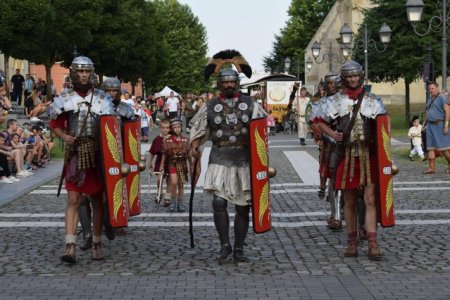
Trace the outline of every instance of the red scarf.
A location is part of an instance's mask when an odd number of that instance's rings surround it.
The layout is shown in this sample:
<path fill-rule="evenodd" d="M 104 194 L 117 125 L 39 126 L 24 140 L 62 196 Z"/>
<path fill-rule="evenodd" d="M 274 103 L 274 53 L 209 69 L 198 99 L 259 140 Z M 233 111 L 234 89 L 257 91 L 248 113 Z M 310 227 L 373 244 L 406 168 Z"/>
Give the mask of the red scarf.
<path fill-rule="evenodd" d="M 363 88 L 361 87 L 356 88 L 358 89 L 346 89 L 345 92 L 349 98 L 353 100 L 357 100 L 359 95 L 363 92 Z"/>

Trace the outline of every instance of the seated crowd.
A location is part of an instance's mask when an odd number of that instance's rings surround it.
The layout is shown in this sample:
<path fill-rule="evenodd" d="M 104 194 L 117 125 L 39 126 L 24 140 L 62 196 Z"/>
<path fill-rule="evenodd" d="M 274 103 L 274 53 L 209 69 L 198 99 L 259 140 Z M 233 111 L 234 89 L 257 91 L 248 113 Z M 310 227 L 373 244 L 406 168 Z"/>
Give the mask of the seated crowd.
<path fill-rule="evenodd" d="M 6 122 L 6 129 L 0 133 L 0 183 L 13 183 L 20 180 L 19 177 L 26 177 L 34 175 L 33 170 L 45 167 L 45 163 L 49 161 L 51 150 L 55 144 L 46 135 L 45 125 L 41 123 L 34 125 L 30 128 L 24 128 L 17 125 L 17 120 L 9 118 Z"/>

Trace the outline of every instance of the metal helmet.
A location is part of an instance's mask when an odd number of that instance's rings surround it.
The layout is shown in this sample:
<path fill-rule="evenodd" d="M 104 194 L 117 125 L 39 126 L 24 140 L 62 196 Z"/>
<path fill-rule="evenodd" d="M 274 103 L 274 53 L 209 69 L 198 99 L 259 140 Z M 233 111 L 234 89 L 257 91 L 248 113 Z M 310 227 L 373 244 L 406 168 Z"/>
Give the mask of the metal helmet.
<path fill-rule="evenodd" d="M 336 93 L 341 87 L 341 77 L 338 71 L 330 71 L 325 75 L 324 80 L 324 88 L 327 94 L 328 95 L 332 95 Z M 332 90 L 330 86 L 329 87 L 328 82 L 333 82 L 334 84 L 334 90 Z"/>
<path fill-rule="evenodd" d="M 178 125 L 182 126 L 182 120 L 179 118 L 177 117 L 170 120 L 170 125 L 171 129 L 174 125 Z"/>
<path fill-rule="evenodd" d="M 341 69 L 341 76 L 344 78 L 348 76 L 359 75 L 362 77 L 364 74 L 364 72 L 362 66 L 358 63 L 354 61 L 349 61 L 345 63 L 344 63 Z"/>
<path fill-rule="evenodd" d="M 71 68 L 74 70 L 87 70 L 94 71 L 94 64 L 91 59 L 85 56 L 78 56 L 72 61 Z"/>
<path fill-rule="evenodd" d="M 105 90 L 114 90 L 121 91 L 121 84 L 120 80 L 114 77 L 108 77 L 103 81 L 102 85 L 102 89 Z"/>
<path fill-rule="evenodd" d="M 345 63 L 344 63 L 341 69 L 341 77 L 343 81 L 343 85 L 346 85 L 346 81 L 345 78 L 349 76 L 359 75 L 360 77 L 360 84 L 362 84 L 364 75 L 364 71 L 362 66 L 358 63 L 354 61 L 349 61 Z"/>
<path fill-rule="evenodd" d="M 90 88 L 89 86 L 93 83 L 86 84 L 88 85 L 83 85 L 80 83 L 79 76 L 76 72 L 82 70 L 87 70 L 91 72 L 91 74 L 93 73 L 94 69 L 94 65 L 91 59 L 85 56 L 77 56 L 72 62 L 70 70 L 70 78 L 72 82 L 73 86 L 75 90 L 84 90 Z"/>
<path fill-rule="evenodd" d="M 235 89 L 234 87 L 234 92 L 236 92 L 239 90 L 239 86 L 240 80 L 239 75 L 236 71 L 231 68 L 225 68 L 220 71 L 218 75 L 217 84 L 218 89 L 222 92 L 225 92 L 222 86 L 222 82 L 232 81 L 236 82 Z"/>

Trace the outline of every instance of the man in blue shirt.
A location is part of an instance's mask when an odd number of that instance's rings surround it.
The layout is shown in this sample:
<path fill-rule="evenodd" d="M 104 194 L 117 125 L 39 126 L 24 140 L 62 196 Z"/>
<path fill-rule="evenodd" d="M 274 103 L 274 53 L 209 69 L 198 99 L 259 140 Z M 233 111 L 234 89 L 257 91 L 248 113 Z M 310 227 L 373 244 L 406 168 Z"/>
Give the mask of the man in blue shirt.
<path fill-rule="evenodd" d="M 435 150 L 441 151 L 445 156 L 448 163 L 448 167 L 445 173 L 450 173 L 450 154 L 448 151 L 450 148 L 450 137 L 448 134 L 448 128 L 450 116 L 450 107 L 447 99 L 439 90 L 439 85 L 435 82 L 428 83 L 428 90 L 431 97 L 426 106 L 426 121 L 423 126 L 426 127 L 426 141 L 428 153 L 429 167 L 426 171 L 422 172 L 425 174 L 432 174 L 436 173 L 435 158 Z"/>

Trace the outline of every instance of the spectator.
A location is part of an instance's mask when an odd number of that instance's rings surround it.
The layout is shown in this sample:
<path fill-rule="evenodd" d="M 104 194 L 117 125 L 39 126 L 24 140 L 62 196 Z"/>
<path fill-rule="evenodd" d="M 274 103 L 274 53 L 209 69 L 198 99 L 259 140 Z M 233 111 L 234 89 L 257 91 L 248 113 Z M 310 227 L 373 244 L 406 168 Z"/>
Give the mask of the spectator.
<path fill-rule="evenodd" d="M 16 182 L 20 180 L 11 175 L 11 173 L 9 169 L 8 161 L 8 157 L 12 156 L 11 155 L 10 151 L 1 148 L 4 144 L 5 140 L 5 136 L 1 133 L 0 134 L 0 183 L 12 183 Z"/>
<path fill-rule="evenodd" d="M 31 120 L 29 121 L 40 121 L 38 118 L 34 117 L 33 118 L 32 111 L 40 104 L 40 100 L 39 97 L 40 91 L 36 88 L 37 89 L 33 89 L 33 90 L 29 96 L 25 99 L 24 108 L 25 115 Z"/>
<path fill-rule="evenodd" d="M 412 125 L 408 133 L 408 137 L 411 139 L 413 147 L 409 155 L 410 160 L 413 161 L 415 155 L 418 155 L 419 157 L 422 161 L 426 159 L 422 148 L 422 140 L 421 136 L 422 132 L 422 126 L 418 117 L 419 116 L 415 116 L 412 120 Z"/>
<path fill-rule="evenodd" d="M 141 101 L 141 104 L 138 104 L 138 107 L 137 114 L 140 118 L 141 124 L 141 139 L 144 143 L 148 142 L 149 127 L 149 123 L 151 119 L 149 110 L 147 109 L 145 105 L 145 101 Z"/>
<path fill-rule="evenodd" d="M 38 144 L 40 145 L 41 151 L 41 155 L 37 154 L 37 160 L 36 165 L 39 167 L 44 167 L 45 162 L 50 158 L 50 153 L 54 146 L 54 142 L 51 139 L 47 138 L 45 133 L 48 132 L 42 126 L 38 125 L 36 129 L 37 129 Z"/>
<path fill-rule="evenodd" d="M 123 94 L 123 98 L 122 101 L 126 103 L 127 103 L 133 107 L 135 107 L 135 104 L 133 100 L 130 96 L 130 95 L 126 90 Z"/>
<path fill-rule="evenodd" d="M 17 106 L 20 106 L 22 101 L 22 96 L 24 89 L 25 78 L 20 74 L 20 69 L 16 69 L 16 74 L 11 77 L 12 90 L 11 101 L 15 101 L 17 104 Z"/>
<path fill-rule="evenodd" d="M 11 103 L 8 98 L 4 95 L 5 93 L 5 86 L 2 84 L 4 83 L 0 81 L 0 124 L 1 124 L 6 120 L 8 112 L 11 108 Z"/>
<path fill-rule="evenodd" d="M 304 86 L 300 90 L 300 96 L 297 97 L 293 102 L 292 106 L 295 112 L 296 112 L 298 128 L 298 136 L 300 140 L 300 145 L 305 146 L 306 145 L 305 140 L 307 132 L 306 118 L 305 113 L 306 115 L 306 107 L 310 99 L 307 95 L 308 91 Z"/>
<path fill-rule="evenodd" d="M 34 79 L 30 74 L 26 74 L 26 79 L 24 85 L 24 99 L 27 99 L 28 97 L 31 93 L 34 88 L 35 82 L 34 84 Z"/>
<path fill-rule="evenodd" d="M 174 92 L 172 91 L 170 94 L 169 98 L 166 101 L 165 108 L 167 112 L 168 110 L 168 116 L 170 120 L 173 119 L 177 118 L 179 113 L 181 109 L 180 104 L 180 102 L 178 98 L 174 96 Z"/>
<path fill-rule="evenodd" d="M 424 126 L 426 127 L 426 142 L 428 154 L 429 168 L 422 174 L 432 174 L 436 173 L 435 157 L 435 150 L 443 152 L 447 160 L 448 164 L 446 172 L 448 175 L 450 172 L 450 153 L 446 150 L 450 150 L 450 137 L 448 134 L 448 128 L 450 116 L 450 107 L 447 102 L 448 102 L 445 96 L 439 92 L 439 85 L 435 82 L 428 83 L 428 90 L 430 94 L 430 98 L 426 106 L 426 121 Z"/>
<path fill-rule="evenodd" d="M 41 93 L 42 98 L 47 96 L 47 85 L 45 81 L 39 78 L 38 80 L 37 87 Z"/>
<path fill-rule="evenodd" d="M 32 143 L 30 143 L 30 139 L 31 133 L 32 132 L 26 131 L 21 127 L 17 127 L 16 132 L 20 137 L 20 143 L 24 145 L 25 145 L 26 152 L 24 165 L 24 169 L 28 171 L 32 171 L 38 168 L 32 164 L 33 158 L 37 155 L 37 151 L 35 149 L 34 140 L 34 138 Z"/>
<path fill-rule="evenodd" d="M 191 93 L 188 93 L 185 100 L 183 100 L 182 105 L 182 114 L 184 115 L 186 124 L 186 130 L 188 134 L 190 131 L 190 127 L 189 123 L 191 119 L 192 119 L 196 112 L 195 107 L 195 102 Z"/>
<path fill-rule="evenodd" d="M 2 133 L 5 139 L 4 144 L 0 146 L 2 149 L 10 152 L 9 158 L 15 161 L 17 172 L 17 177 L 28 177 L 34 174 L 24 169 L 24 158 L 26 151 L 23 149 L 14 149 L 11 144 L 12 136 L 17 128 L 17 121 L 14 119 L 8 119 L 6 123 L 6 130 Z"/>

